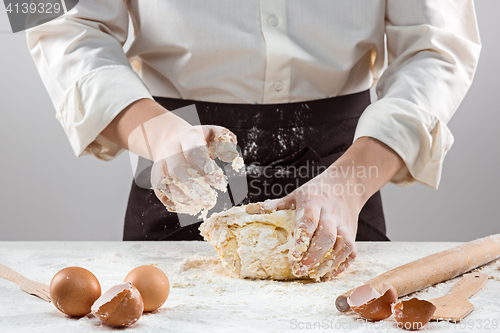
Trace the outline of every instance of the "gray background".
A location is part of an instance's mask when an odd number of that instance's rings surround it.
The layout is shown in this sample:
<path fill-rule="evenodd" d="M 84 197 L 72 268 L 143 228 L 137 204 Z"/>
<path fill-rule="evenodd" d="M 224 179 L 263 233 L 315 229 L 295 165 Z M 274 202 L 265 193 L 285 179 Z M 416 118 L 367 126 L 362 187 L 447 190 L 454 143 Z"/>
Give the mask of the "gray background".
<path fill-rule="evenodd" d="M 91 157 L 75 158 L 60 123 L 55 118 L 55 112 L 28 51 L 24 33 L 11 34 L 5 10 L 0 8 L 0 41 L 2 46 L 0 54 L 0 138 L 1 142 L 0 187 L 0 240 L 121 240 L 123 221 L 132 175 L 128 154 L 123 154 L 111 162 L 103 162 Z M 447 156 L 440 187 L 437 192 L 420 184 L 409 188 L 399 188 L 390 184 L 384 187 L 383 194 L 389 237 L 395 241 L 465 241 L 500 232 L 500 224 L 498 220 L 500 177 L 498 170 L 500 162 L 498 145 L 500 141 L 497 79 L 500 75 L 498 32 L 499 28 L 500 1 L 476 1 L 476 7 L 483 47 L 475 81 L 449 126 L 455 137 L 455 144 Z"/>

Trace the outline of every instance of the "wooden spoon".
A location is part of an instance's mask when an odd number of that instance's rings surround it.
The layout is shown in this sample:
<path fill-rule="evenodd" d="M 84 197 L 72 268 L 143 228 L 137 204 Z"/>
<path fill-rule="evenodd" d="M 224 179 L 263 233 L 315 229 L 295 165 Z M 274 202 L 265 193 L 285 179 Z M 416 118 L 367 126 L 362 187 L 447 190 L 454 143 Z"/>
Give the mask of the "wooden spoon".
<path fill-rule="evenodd" d="M 28 279 L 22 276 L 18 273 L 8 267 L 4 265 L 0 264 L 0 277 L 6 279 L 15 283 L 19 285 L 23 291 L 27 293 L 38 297 L 47 302 L 51 302 L 49 290 L 49 286 Z"/>
<path fill-rule="evenodd" d="M 482 288 L 488 282 L 488 274 L 477 272 L 473 272 L 468 274 L 465 274 L 461 280 L 455 284 L 450 293 L 442 297 L 431 300 L 429 301 L 436 306 L 436 310 L 431 319 L 434 320 L 442 320 L 455 321 L 457 322 L 464 318 L 473 311 L 474 307 L 472 303 L 467 300 Z"/>

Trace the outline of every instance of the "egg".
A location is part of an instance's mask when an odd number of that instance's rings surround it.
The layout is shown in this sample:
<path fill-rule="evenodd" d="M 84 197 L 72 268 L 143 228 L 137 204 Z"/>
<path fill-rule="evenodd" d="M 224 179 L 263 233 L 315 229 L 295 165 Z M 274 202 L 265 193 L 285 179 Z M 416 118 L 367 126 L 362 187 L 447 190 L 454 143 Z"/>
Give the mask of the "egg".
<path fill-rule="evenodd" d="M 394 317 L 398 324 L 398 327 L 409 330 L 416 330 L 422 328 L 426 324 L 427 324 L 435 312 L 436 308 L 432 303 L 427 301 L 415 298 L 411 298 L 413 299 L 402 301 L 397 303 L 392 306 L 392 310 Z"/>
<path fill-rule="evenodd" d="M 382 285 L 383 290 L 382 295 L 372 288 L 370 284 L 366 284 L 357 288 L 352 292 L 347 301 L 352 310 L 358 314 L 363 318 L 376 321 L 386 319 L 392 315 L 392 310 L 391 305 L 396 302 L 398 297 L 396 289 L 393 286 L 385 284 Z"/>
<path fill-rule="evenodd" d="M 89 271 L 80 267 L 68 267 L 61 270 L 55 274 L 51 281 L 49 289 L 51 300 L 58 310 L 67 315 L 78 317 L 83 316 L 91 312 L 91 306 L 101 295 L 101 287 L 96 277 Z"/>
<path fill-rule="evenodd" d="M 100 298 L 96 300 L 91 309 L 93 314 L 107 325 L 118 327 L 125 327 L 133 324 L 139 320 L 143 312 L 144 308 L 142 297 L 136 288 L 129 282 L 125 282 L 125 283 L 114 286 L 103 294 Z"/>
<path fill-rule="evenodd" d="M 169 281 L 165 273 L 160 269 L 154 266 L 148 265 L 144 265 L 135 268 L 127 274 L 125 281 L 131 282 L 139 291 L 144 302 L 144 311 L 147 312 L 153 311 L 161 307 L 168 298 L 170 287 Z"/>

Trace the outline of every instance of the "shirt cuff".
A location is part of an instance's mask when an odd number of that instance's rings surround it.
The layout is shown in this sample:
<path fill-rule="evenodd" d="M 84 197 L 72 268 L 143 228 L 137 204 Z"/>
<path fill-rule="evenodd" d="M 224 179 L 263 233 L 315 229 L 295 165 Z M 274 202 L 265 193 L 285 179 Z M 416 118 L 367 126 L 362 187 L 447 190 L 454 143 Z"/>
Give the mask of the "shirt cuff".
<path fill-rule="evenodd" d="M 150 92 L 140 78 L 130 67 L 122 65 L 99 67 L 88 73 L 75 83 L 64 93 L 63 100 L 56 114 L 56 118 L 60 121 L 68 137 L 74 153 L 79 157 L 83 155 L 93 155 L 102 160 L 111 160 L 123 151 L 122 147 L 106 139 L 100 134 L 120 112 L 132 103 L 140 99 L 147 98 L 152 99 Z"/>
<path fill-rule="evenodd" d="M 434 115 L 412 103 L 405 100 L 393 98 L 383 98 L 367 107 L 360 118 L 355 133 L 354 141 L 361 137 L 372 137 L 382 142 L 394 150 L 404 161 L 405 165 L 390 181 L 395 184 L 401 186 L 408 186 L 418 182 L 437 190 L 440 181 L 443 162 L 446 154 L 453 144 L 454 139 L 447 126 Z"/>

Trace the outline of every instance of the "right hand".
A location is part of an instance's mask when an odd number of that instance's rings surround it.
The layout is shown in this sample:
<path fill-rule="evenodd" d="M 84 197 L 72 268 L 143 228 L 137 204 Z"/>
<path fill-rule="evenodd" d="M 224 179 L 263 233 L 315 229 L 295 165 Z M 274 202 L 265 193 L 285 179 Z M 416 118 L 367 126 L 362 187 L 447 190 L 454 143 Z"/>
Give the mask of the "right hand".
<path fill-rule="evenodd" d="M 154 162 L 151 174 L 151 183 L 156 195 L 169 211 L 195 215 L 203 209 L 209 209 L 215 206 L 217 195 L 213 188 L 225 191 L 227 184 L 226 178 L 222 171 L 213 160 L 218 157 L 225 162 L 231 162 L 239 156 L 236 147 L 237 140 L 235 135 L 224 127 L 207 125 L 189 126 L 178 132 L 162 144 L 154 156 Z"/>
<path fill-rule="evenodd" d="M 168 210 L 195 215 L 202 209 L 207 210 L 214 206 L 217 194 L 210 186 L 225 191 L 227 182 L 222 171 L 212 160 L 218 157 L 225 162 L 233 162 L 233 168 L 238 169 L 243 164 L 236 149 L 236 136 L 225 128 L 218 126 L 193 126 L 173 113 L 168 111 L 159 104 L 153 100 L 145 98 L 134 102 L 122 111 L 101 133 L 105 138 L 144 158 L 154 161 L 151 176 L 151 183 L 156 195 Z"/>

